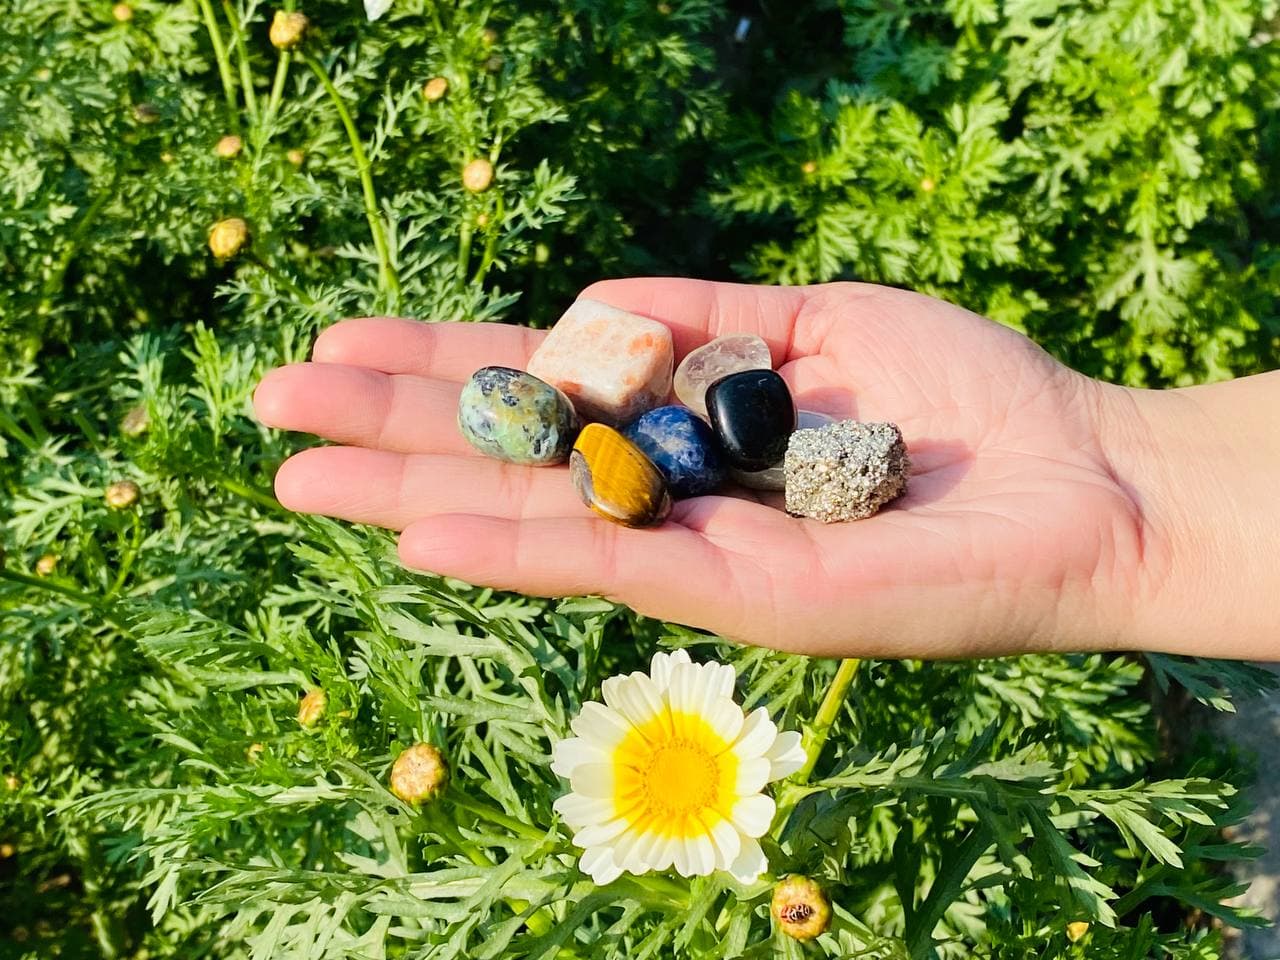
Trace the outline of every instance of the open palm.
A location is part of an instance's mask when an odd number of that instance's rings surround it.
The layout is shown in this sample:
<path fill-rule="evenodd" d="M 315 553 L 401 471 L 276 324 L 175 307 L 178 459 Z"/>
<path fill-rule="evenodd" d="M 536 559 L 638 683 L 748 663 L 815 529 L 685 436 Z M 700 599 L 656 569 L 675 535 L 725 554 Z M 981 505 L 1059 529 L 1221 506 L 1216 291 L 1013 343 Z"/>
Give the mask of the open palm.
<path fill-rule="evenodd" d="M 1099 644 L 1112 638 L 1089 635 L 1090 625 L 1110 622 L 1138 583 L 1146 529 L 1138 502 L 1114 474 L 1098 434 L 1104 387 L 1059 365 L 1026 338 L 957 307 L 903 290 L 860 284 L 775 288 L 669 279 L 602 281 L 582 294 L 661 321 L 672 328 L 678 357 L 719 334 L 748 331 L 765 338 L 801 409 L 901 425 L 913 465 L 907 495 L 870 520 L 830 525 L 788 516 L 777 503 L 746 492 L 678 501 L 668 521 L 655 529 L 629 530 L 596 517 L 579 501 L 564 467 L 525 468 L 481 457 L 467 445 L 454 425 L 458 392 L 475 368 L 496 364 L 522 368 L 544 334 L 512 325 L 419 322 L 381 318 L 349 320 L 322 333 L 311 362 L 274 370 L 254 397 L 259 418 L 270 426 L 313 433 L 340 444 L 305 450 L 280 467 L 276 494 L 287 507 L 401 530 L 400 555 L 406 566 L 538 595 L 602 594 L 642 613 L 707 629 L 738 640 L 826 656 L 949 656 Z"/>

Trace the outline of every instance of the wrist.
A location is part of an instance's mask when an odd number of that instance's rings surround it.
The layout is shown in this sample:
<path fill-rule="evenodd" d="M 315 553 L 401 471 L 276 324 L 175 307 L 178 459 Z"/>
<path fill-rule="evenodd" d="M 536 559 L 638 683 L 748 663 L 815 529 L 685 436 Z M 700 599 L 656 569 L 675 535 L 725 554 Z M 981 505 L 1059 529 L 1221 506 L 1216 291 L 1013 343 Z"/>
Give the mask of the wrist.
<path fill-rule="evenodd" d="M 1280 475 L 1280 433 L 1273 424 L 1280 405 L 1280 374 L 1270 374 L 1221 384 L 1163 391 L 1140 390 L 1097 384 L 1097 426 L 1100 445 L 1133 506 L 1140 533 L 1140 548 L 1130 575 L 1110 599 L 1114 647 L 1222 657 L 1275 657 L 1274 598 L 1280 591 L 1280 503 L 1273 480 Z"/>

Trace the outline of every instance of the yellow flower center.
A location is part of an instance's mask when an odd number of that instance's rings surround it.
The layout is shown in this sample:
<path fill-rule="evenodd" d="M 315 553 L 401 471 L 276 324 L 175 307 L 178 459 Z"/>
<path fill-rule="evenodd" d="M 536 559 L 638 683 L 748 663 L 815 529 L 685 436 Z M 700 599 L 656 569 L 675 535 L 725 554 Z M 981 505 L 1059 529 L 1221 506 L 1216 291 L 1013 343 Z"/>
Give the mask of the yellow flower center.
<path fill-rule="evenodd" d="M 737 760 L 728 743 L 698 714 L 666 712 L 628 734 L 613 752 L 615 814 L 627 820 L 633 829 L 669 837 L 687 838 L 708 833 L 720 820 L 728 818 L 735 796 Z"/>

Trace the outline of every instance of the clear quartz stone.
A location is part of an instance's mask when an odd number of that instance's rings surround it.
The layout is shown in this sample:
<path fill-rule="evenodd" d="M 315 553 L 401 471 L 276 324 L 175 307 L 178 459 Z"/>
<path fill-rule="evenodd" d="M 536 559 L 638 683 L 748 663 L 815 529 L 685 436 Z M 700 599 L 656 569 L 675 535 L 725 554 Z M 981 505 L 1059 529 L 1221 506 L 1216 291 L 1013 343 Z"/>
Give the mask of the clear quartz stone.
<path fill-rule="evenodd" d="M 729 472 L 732 480 L 742 486 L 754 489 L 780 492 L 785 490 L 785 475 L 783 464 L 779 463 L 762 471 L 747 472 L 731 468 Z M 797 414 L 797 429 L 810 429 L 819 428 L 835 421 L 834 417 L 820 412 L 800 410 Z"/>
<path fill-rule="evenodd" d="M 761 337 L 748 334 L 733 334 L 717 338 L 689 353 L 677 367 L 674 377 L 674 390 L 679 401 L 705 419 L 708 415 L 705 400 L 706 389 L 714 382 L 730 374 L 754 369 L 773 369 L 769 347 Z"/>

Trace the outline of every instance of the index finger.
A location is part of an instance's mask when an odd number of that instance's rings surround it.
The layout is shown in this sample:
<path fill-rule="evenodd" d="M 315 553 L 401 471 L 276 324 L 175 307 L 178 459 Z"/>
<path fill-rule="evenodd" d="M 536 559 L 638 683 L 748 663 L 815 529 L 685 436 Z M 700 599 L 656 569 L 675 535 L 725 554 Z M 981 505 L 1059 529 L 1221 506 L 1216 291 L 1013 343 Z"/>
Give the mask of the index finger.
<path fill-rule="evenodd" d="M 462 383 L 480 366 L 500 365 L 523 369 L 546 333 L 504 323 L 422 322 L 406 319 L 373 317 L 343 321 L 320 333 L 313 352 L 314 361 L 361 366 L 390 374 L 409 374 Z M 806 297 L 800 288 L 769 287 L 674 278 L 636 278 L 596 282 L 581 293 L 581 298 L 595 299 L 661 322 L 671 328 L 677 361 L 691 350 L 717 336 L 729 333 L 751 333 L 761 336 L 772 349 L 775 367 L 789 359 L 795 322 Z"/>

